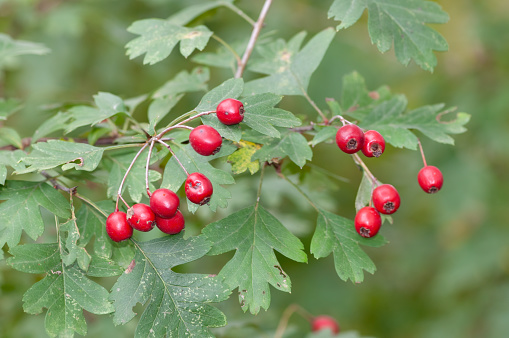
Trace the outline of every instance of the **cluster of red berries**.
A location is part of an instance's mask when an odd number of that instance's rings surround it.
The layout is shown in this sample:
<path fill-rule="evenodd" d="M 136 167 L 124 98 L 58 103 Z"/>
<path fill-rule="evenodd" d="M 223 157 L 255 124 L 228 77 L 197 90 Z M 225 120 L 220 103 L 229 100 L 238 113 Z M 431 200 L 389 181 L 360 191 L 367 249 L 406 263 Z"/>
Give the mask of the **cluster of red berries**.
<path fill-rule="evenodd" d="M 396 189 L 390 184 L 383 184 L 374 189 L 371 197 L 374 207 L 368 206 L 361 208 L 356 215 L 354 221 L 356 231 L 363 237 L 369 238 L 375 236 L 378 232 L 382 223 L 380 213 L 389 215 L 397 211 L 400 205 L 400 196 Z M 349 154 L 353 154 L 361 150 L 366 157 L 378 157 L 385 151 L 385 141 L 382 135 L 378 132 L 374 130 L 370 130 L 363 132 L 361 128 L 354 124 L 347 124 L 338 129 L 336 136 L 336 142 L 339 148 L 344 152 Z M 427 193 L 435 193 L 439 191 L 443 184 L 443 178 L 442 174 L 438 168 L 433 166 L 429 166 L 425 165 L 418 173 L 418 182 L 422 189 Z"/>
<path fill-rule="evenodd" d="M 150 206 L 139 202 L 128 209 L 127 213 L 117 210 L 109 215 L 106 222 L 106 230 L 109 236 L 113 241 L 118 242 L 131 238 L 133 234 L 133 229 L 144 232 L 148 232 L 156 226 L 165 234 L 176 234 L 184 230 L 185 220 L 179 209 L 180 201 L 178 197 L 173 191 L 161 188 L 150 195 Z M 213 127 L 206 125 L 200 125 L 192 130 L 189 137 L 190 144 L 197 153 L 204 156 L 214 155 L 219 151 L 222 145 L 222 137 Z M 209 202 L 213 192 L 213 186 L 209 179 L 202 173 L 197 172 L 189 174 L 185 182 L 185 195 L 192 203 L 203 205 Z M 244 117 L 244 108 L 242 102 L 234 99 L 225 99 L 217 105 L 216 113 L 219 121 L 226 125 L 233 125 L 242 122 Z"/>

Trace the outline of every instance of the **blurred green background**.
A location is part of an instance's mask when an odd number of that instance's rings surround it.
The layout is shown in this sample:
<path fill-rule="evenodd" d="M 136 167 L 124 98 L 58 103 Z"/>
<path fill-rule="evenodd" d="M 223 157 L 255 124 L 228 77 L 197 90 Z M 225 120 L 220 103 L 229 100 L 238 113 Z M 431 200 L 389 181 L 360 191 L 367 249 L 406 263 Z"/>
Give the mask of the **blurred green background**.
<path fill-rule="evenodd" d="M 384 225 L 382 233 L 391 242 L 385 247 L 367 250 L 379 270 L 373 275 L 366 275 L 365 282 L 357 285 L 342 282 L 335 273 L 332 258 L 317 260 L 310 256 L 308 265 L 292 263 L 279 256 L 292 281 L 292 294 L 273 292 L 271 308 L 255 316 L 242 313 L 235 296 L 219 306 L 228 316 L 229 326 L 213 331 L 223 337 L 272 337 L 285 307 L 295 302 L 313 314 L 327 314 L 337 318 L 343 330 L 356 330 L 367 337 L 509 337 L 509 185 L 507 172 L 509 168 L 509 2 L 497 0 L 439 1 L 451 18 L 449 23 L 435 27 L 449 41 L 449 52 L 437 54 L 438 65 L 432 75 L 411 64 L 406 67 L 397 62 L 392 52 L 381 55 L 370 42 L 365 17 L 354 26 L 338 33 L 310 84 L 310 95 L 324 110 L 326 97 L 339 98 L 342 76 L 354 70 L 364 76 L 370 90 L 386 84 L 393 92 L 407 94 L 410 108 L 442 102 L 473 115 L 467 133 L 456 136 L 455 147 L 422 139 L 428 163 L 440 167 L 445 177 L 444 187 L 437 196 L 424 194 L 417 185 L 416 176 L 422 164 L 419 153 L 388 147 L 382 159 L 365 161 L 380 180 L 397 186 L 403 205 L 394 217 L 394 225 Z M 175 52 L 166 60 L 153 66 L 142 66 L 142 59 L 128 60 L 123 46 L 134 37 L 125 30 L 133 21 L 150 17 L 164 18 L 190 4 L 204 1 L 168 0 L 0 0 L 0 31 L 18 39 L 44 43 L 52 52 L 44 56 L 23 56 L 5 67 L 0 75 L 0 97 L 21 99 L 26 102 L 22 110 L 11 117 L 5 125 L 16 128 L 23 137 L 31 136 L 39 124 L 55 112 L 46 108 L 57 103 L 87 103 L 99 91 L 111 92 L 126 99 L 155 90 L 182 69 L 192 70 L 196 65 Z M 353 202 L 361 175 L 346 154 L 340 153 L 334 144 L 316 146 L 313 164 L 349 180 L 335 180 L 335 187 L 321 187 L 315 174 L 302 177 L 302 187 L 320 200 L 321 206 L 351 219 L 355 212 Z M 22 312 L 22 295 L 40 276 L 28 275 L 12 270 L 2 261 L 0 265 L 0 337 L 42 337 L 44 315 L 32 316 Z M 312 36 L 326 27 L 338 25 L 325 14 L 333 0 L 274 1 L 264 30 L 286 39 L 304 29 Z M 269 173 L 261 202 L 304 241 L 307 253 L 317 214 L 296 194 L 292 187 Z M 234 199 L 228 209 L 214 216 L 203 209 L 188 221 L 189 233 L 196 233 L 205 224 L 253 202 L 258 175 L 238 177 L 238 184 L 231 188 Z M 220 8 L 199 19 L 227 42 L 250 35 L 250 26 L 226 8 Z M 123 327 L 114 327 L 110 317 L 87 315 L 89 337 L 132 335 L 136 320 Z M 285 97 L 282 106 L 300 116 L 315 118 L 313 109 L 301 97 Z M 185 269 L 215 273 L 231 255 L 208 257 Z M 303 337 L 310 329 L 305 321 L 295 315 L 290 320 L 287 337 Z M 189 96 L 176 107 L 173 114 L 185 112 L 194 107 L 203 93 Z M 236 4 L 256 19 L 262 2 L 242 0 Z M 226 70 L 212 69 L 210 89 L 233 75 Z M 101 198 L 105 194 L 94 186 L 85 188 L 90 197 Z M 214 51 L 219 45 L 211 39 L 207 51 Z M 52 233 L 47 233 L 40 241 L 52 241 Z M 135 116 L 143 121 L 145 106 Z"/>

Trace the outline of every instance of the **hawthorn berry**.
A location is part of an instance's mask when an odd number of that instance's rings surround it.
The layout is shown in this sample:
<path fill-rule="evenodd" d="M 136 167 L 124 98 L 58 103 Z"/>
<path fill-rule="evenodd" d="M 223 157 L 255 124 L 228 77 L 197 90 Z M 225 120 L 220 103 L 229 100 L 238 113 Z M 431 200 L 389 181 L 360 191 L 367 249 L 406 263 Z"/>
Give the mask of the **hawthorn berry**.
<path fill-rule="evenodd" d="M 377 157 L 381 156 L 385 149 L 385 141 L 382 135 L 378 132 L 374 130 L 369 130 L 364 133 L 364 143 L 361 149 L 363 153 L 366 157 Z"/>
<path fill-rule="evenodd" d="M 315 332 L 320 331 L 326 329 L 330 329 L 331 332 L 336 335 L 340 332 L 340 328 L 336 320 L 333 318 L 329 316 L 324 315 L 320 315 L 315 317 L 312 322 L 312 331 Z"/>
<path fill-rule="evenodd" d="M 164 188 L 161 188 L 156 190 L 151 194 L 150 199 L 150 206 L 155 215 L 164 218 L 169 218 L 175 215 L 180 203 L 178 196 L 172 191 Z"/>
<path fill-rule="evenodd" d="M 352 124 L 348 124 L 343 126 L 339 128 L 336 134 L 336 142 L 339 148 L 344 152 L 348 154 L 352 154 L 358 152 L 362 147 L 364 143 L 364 133 L 361 128 L 356 125 Z"/>
<path fill-rule="evenodd" d="M 219 103 L 216 109 L 216 113 L 219 121 L 226 125 L 234 125 L 239 123 L 243 121 L 244 115 L 244 107 L 241 101 L 234 99 L 229 98 L 224 100 Z"/>
<path fill-rule="evenodd" d="M 178 209 L 176 213 L 172 218 L 163 218 L 156 216 L 156 224 L 159 229 L 164 233 L 169 234 L 176 234 L 180 232 L 184 229 L 185 225 L 185 221 L 183 215 Z"/>
<path fill-rule="evenodd" d="M 206 125 L 200 125 L 192 130 L 189 136 L 189 141 L 193 149 L 199 154 L 205 156 L 209 156 L 215 154 L 220 150 L 222 143 L 222 138 L 220 134 L 213 127 Z"/>
<path fill-rule="evenodd" d="M 360 209 L 357 213 L 354 220 L 355 228 L 358 233 L 363 237 L 368 238 L 375 236 L 378 232 L 381 226 L 382 222 L 381 217 L 379 213 L 375 208 L 367 206 Z"/>
<path fill-rule="evenodd" d="M 127 221 L 130 226 L 138 231 L 147 232 L 153 229 L 155 224 L 155 216 L 151 208 L 147 205 L 142 203 L 137 203 L 127 210 Z"/>
<path fill-rule="evenodd" d="M 443 176 L 441 172 L 437 167 L 433 166 L 425 166 L 419 171 L 418 176 L 418 182 L 421 187 L 425 192 L 430 194 L 438 192 L 441 188 L 443 184 Z"/>
<path fill-rule="evenodd" d="M 120 242 L 128 239 L 132 237 L 133 232 L 133 228 L 128 224 L 127 219 L 126 213 L 121 211 L 112 212 L 108 217 L 106 221 L 106 231 L 108 235 L 112 240 L 116 242 Z"/>
<path fill-rule="evenodd" d="M 203 205 L 209 202 L 211 196 L 213 192 L 213 187 L 209 179 L 204 175 L 198 172 L 196 172 L 189 175 L 185 183 L 185 193 L 188 199 L 192 202 L 199 205 Z"/>
<path fill-rule="evenodd" d="M 388 184 L 382 184 L 373 190 L 372 197 L 373 203 L 376 210 L 383 214 L 391 214 L 397 211 L 400 205 L 400 198 L 399 194 L 396 189 L 392 185 Z"/>

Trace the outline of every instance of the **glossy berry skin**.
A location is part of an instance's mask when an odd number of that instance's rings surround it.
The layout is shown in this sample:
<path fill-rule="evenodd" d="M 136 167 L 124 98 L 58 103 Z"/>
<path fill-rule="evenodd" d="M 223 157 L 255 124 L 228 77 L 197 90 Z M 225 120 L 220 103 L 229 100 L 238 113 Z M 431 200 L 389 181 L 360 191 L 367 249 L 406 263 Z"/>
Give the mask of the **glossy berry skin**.
<path fill-rule="evenodd" d="M 354 222 L 356 231 L 363 237 L 368 238 L 375 236 L 378 232 L 381 226 L 382 222 L 381 217 L 379 213 L 375 208 L 371 207 L 364 207 L 358 211 L 355 217 Z"/>
<path fill-rule="evenodd" d="M 344 152 L 348 154 L 352 154 L 358 152 L 362 147 L 364 143 L 365 138 L 364 133 L 361 128 L 356 125 L 352 124 L 348 124 L 341 127 L 336 134 L 336 142 L 339 148 Z"/>
<path fill-rule="evenodd" d="M 366 157 L 377 157 L 381 156 L 385 149 L 385 140 L 381 134 L 374 130 L 369 130 L 364 133 L 364 143 L 361 150 Z"/>
<path fill-rule="evenodd" d="M 185 193 L 188 199 L 192 202 L 199 205 L 203 205 L 209 202 L 211 196 L 213 192 L 213 187 L 209 179 L 204 175 L 200 173 L 196 172 L 189 175 L 185 183 Z"/>
<path fill-rule="evenodd" d="M 153 229 L 155 225 L 155 215 L 150 207 L 146 204 L 138 203 L 129 208 L 127 212 L 127 221 L 130 226 L 138 231 L 147 232 Z"/>
<path fill-rule="evenodd" d="M 392 185 L 388 184 L 383 184 L 374 189 L 372 194 L 372 198 L 374 206 L 376 210 L 383 214 L 392 214 L 397 211 L 400 206 L 400 197 L 397 191 Z"/>
<path fill-rule="evenodd" d="M 218 118 L 220 122 L 226 125 L 234 125 L 239 123 L 243 121 L 244 115 L 244 107 L 241 101 L 236 100 L 229 98 L 231 99 L 226 99 L 220 102 L 216 109 L 216 113 Z"/>
<path fill-rule="evenodd" d="M 121 211 L 112 212 L 108 217 L 106 221 L 106 231 L 108 235 L 112 240 L 116 242 L 120 242 L 128 239 L 132 237 L 133 232 L 133 228 L 127 223 L 127 218 L 125 213 Z"/>
<path fill-rule="evenodd" d="M 421 187 L 425 192 L 430 194 L 438 192 L 441 188 L 443 184 L 443 176 L 441 172 L 437 167 L 433 166 L 425 166 L 419 171 L 418 176 L 418 182 Z"/>
<path fill-rule="evenodd" d="M 168 189 L 161 188 L 154 191 L 150 197 L 150 207 L 156 216 L 164 218 L 171 218 L 176 212 L 179 206 L 180 201 L 177 195 L 172 191 Z"/>
<path fill-rule="evenodd" d="M 189 141 L 193 149 L 199 154 L 204 156 L 208 156 L 216 154 L 220 150 L 222 143 L 222 138 L 220 134 L 212 127 L 207 125 L 200 125 L 192 130 L 189 136 Z"/>
<path fill-rule="evenodd" d="M 183 215 L 178 209 L 176 213 L 172 218 L 161 218 L 156 215 L 156 224 L 159 229 L 164 233 L 169 234 L 175 234 L 179 233 L 184 229 L 185 225 L 185 221 Z"/>
<path fill-rule="evenodd" d="M 340 331 L 339 325 L 335 319 L 331 317 L 323 315 L 320 315 L 315 317 L 312 322 L 312 331 L 315 332 L 320 331 L 326 329 L 330 329 L 331 332 L 335 335 L 339 333 Z"/>

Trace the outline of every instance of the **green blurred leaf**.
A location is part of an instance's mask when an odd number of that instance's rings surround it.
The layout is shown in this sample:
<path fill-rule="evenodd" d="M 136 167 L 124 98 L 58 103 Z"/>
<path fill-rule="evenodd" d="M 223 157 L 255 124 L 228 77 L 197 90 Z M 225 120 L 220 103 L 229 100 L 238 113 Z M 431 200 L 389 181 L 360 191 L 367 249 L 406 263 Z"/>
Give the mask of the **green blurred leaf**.
<path fill-rule="evenodd" d="M 226 6 L 229 4 L 233 3 L 234 0 L 222 0 L 218 1 L 209 1 L 205 3 L 198 4 L 185 7 L 185 8 L 169 17 L 168 20 L 170 23 L 178 25 L 185 25 L 204 13 L 212 9 L 222 6 Z"/>
<path fill-rule="evenodd" d="M 27 41 L 19 40 L 14 40 L 9 36 L 0 32 L 0 67 L 9 59 L 16 56 L 29 54 L 42 55 L 46 54 L 50 52 L 50 50 L 42 44 Z"/>
<path fill-rule="evenodd" d="M 221 283 L 221 278 L 208 276 L 204 274 L 185 274 L 173 272 L 172 268 L 195 260 L 205 255 L 210 250 L 210 244 L 204 236 L 194 237 L 184 241 L 183 234 L 165 237 L 146 242 L 134 242 L 136 248 L 135 265 L 121 276 L 113 287 L 110 299 L 114 301 L 115 312 L 113 320 L 116 325 L 128 323 L 136 314 L 131 309 L 138 303 L 144 304 L 148 303 L 137 325 L 135 337 L 144 337 L 148 336 L 163 337 L 167 336 L 174 337 L 213 337 L 207 327 L 218 327 L 226 325 L 226 318 L 222 312 L 207 303 L 218 302 L 227 299 L 230 293 Z"/>
<path fill-rule="evenodd" d="M 154 98 L 158 98 L 167 96 L 171 96 L 182 93 L 186 92 L 205 91 L 207 90 L 207 83 L 210 77 L 210 72 L 208 68 L 204 67 L 196 67 L 190 73 L 185 70 L 180 72 L 172 79 L 168 81 L 162 86 L 158 89 L 155 92 L 152 96 Z"/>
<path fill-rule="evenodd" d="M 317 68 L 322 60 L 331 42 L 335 35 L 335 31 L 331 28 L 327 28 L 313 37 L 293 58 L 291 55 L 292 51 L 282 44 L 282 49 L 277 54 L 282 59 L 280 63 L 281 66 L 276 73 L 263 78 L 251 81 L 245 84 L 244 91 L 244 95 L 250 95 L 268 92 L 280 95 L 305 95 L 308 87 L 311 76 Z M 299 38 L 295 37 L 290 41 L 296 40 L 294 46 L 299 46 L 300 34 Z M 270 58 L 267 62 L 274 62 Z M 266 69 L 258 65 L 259 68 Z M 266 71 L 270 70 L 267 67 Z"/>
<path fill-rule="evenodd" d="M 95 314 L 105 314 L 115 311 L 112 305 L 108 300 L 108 291 L 98 284 L 88 279 L 82 271 L 75 265 L 67 266 L 61 262 L 58 242 L 49 244 L 28 244 L 11 248 L 10 253 L 14 256 L 8 259 L 8 264 L 17 270 L 29 273 L 46 273 L 45 278 L 33 285 L 23 296 L 23 307 L 26 313 L 39 314 L 47 307 L 45 323 L 46 331 L 50 336 L 73 336 L 75 332 L 85 336 L 87 332 L 86 322 L 83 313 L 83 309 Z"/>
<path fill-rule="evenodd" d="M 317 259 L 326 257 L 333 253 L 336 272 L 341 279 L 345 281 L 349 279 L 356 283 L 362 282 L 364 278 L 364 270 L 370 273 L 374 273 L 376 269 L 375 265 L 365 252 L 360 248 L 359 244 L 376 247 L 382 246 L 386 243 L 385 239 L 379 234 L 371 238 L 362 238 L 355 230 L 355 226 L 353 221 L 331 213 L 319 208 L 319 213 L 315 232 L 312 238 L 310 251 Z"/>
<path fill-rule="evenodd" d="M 4 98 L 0 98 L 0 121 L 5 120 L 11 115 L 23 107 L 20 101 L 16 99 L 11 99 L 5 100 Z"/>
<path fill-rule="evenodd" d="M 313 153 L 305 137 L 298 133 L 294 132 L 288 132 L 279 139 L 273 139 L 267 143 L 253 155 L 252 160 L 268 161 L 272 162 L 276 159 L 283 158 L 287 156 L 297 165 L 302 168 L 305 164 L 307 160 L 311 161 Z"/>
<path fill-rule="evenodd" d="M 236 180 L 227 172 L 214 167 L 208 162 L 213 159 L 229 155 L 237 148 L 223 144 L 219 153 L 212 156 L 203 156 L 198 154 L 189 144 L 185 145 L 173 142 L 170 146 L 179 160 L 189 173 L 199 172 L 205 175 L 211 182 L 213 186 L 213 193 L 209 205 L 210 209 L 215 212 L 218 207 L 225 208 L 228 204 L 227 200 L 231 198 L 231 193 L 220 185 L 227 184 L 234 184 Z M 173 156 L 168 162 L 163 173 L 163 180 L 160 186 L 174 191 L 178 191 L 187 178 L 186 174 L 177 162 Z M 188 209 L 193 212 L 199 207 L 188 200 Z"/>
<path fill-rule="evenodd" d="M 63 130 L 67 128 L 68 122 L 71 118 L 71 114 L 62 112 L 59 112 L 50 118 L 45 120 L 34 133 L 32 139 L 32 143 L 34 143 L 41 138 L 46 136 L 58 130 Z"/>
<path fill-rule="evenodd" d="M 60 193 L 48 184 L 41 182 L 7 181 L 5 185 L 0 188 L 0 200 L 4 200 L 0 205 L 0 233 L 0 249 L 6 242 L 11 249 L 18 244 L 23 230 L 34 240 L 38 238 L 44 231 L 44 223 L 39 209 L 39 205 L 59 217 L 66 218 L 70 218 L 69 203 Z"/>
<path fill-rule="evenodd" d="M 275 288 L 281 291 L 290 292 L 291 288 L 290 279 L 282 268 L 275 255 L 274 250 L 297 262 L 307 262 L 307 257 L 304 251 L 304 247 L 300 240 L 292 234 L 273 216 L 258 204 L 238 211 L 219 221 L 210 224 L 203 230 L 203 234 L 213 243 L 209 255 L 216 255 L 235 250 L 235 255 L 222 269 L 218 276 L 225 278 L 225 282 L 230 289 L 239 288 L 239 301 L 244 312 L 249 309 L 252 314 L 257 314 L 261 308 L 268 309 L 270 302 L 270 294 L 269 283 Z"/>
<path fill-rule="evenodd" d="M 291 128 L 301 125 L 301 120 L 294 116 L 291 112 L 278 108 L 273 108 L 281 101 L 282 97 L 271 93 L 265 93 L 246 97 L 243 101 L 245 110 L 243 122 L 253 129 L 263 134 L 273 137 L 280 137 L 279 131 L 272 126 Z"/>
<path fill-rule="evenodd" d="M 334 138 L 337 133 L 338 129 L 338 128 L 331 126 L 325 126 L 327 127 L 320 128 L 318 132 L 315 135 L 312 141 L 311 142 L 311 146 L 313 147 L 320 143 L 327 141 L 332 138 Z"/>
<path fill-rule="evenodd" d="M 433 51 L 448 51 L 448 45 L 444 38 L 435 30 L 425 24 L 446 23 L 450 18 L 437 3 L 431 1 L 417 0 L 335 0 L 329 11 L 329 16 L 342 22 L 336 29 L 346 28 L 357 22 L 366 7 L 369 13 L 368 28 L 372 43 L 376 45 L 382 53 L 388 51 L 394 43 L 396 57 L 402 64 L 407 65 L 412 58 L 421 68 L 432 72 L 437 62 Z"/>
<path fill-rule="evenodd" d="M 259 169 L 260 165 L 259 161 L 251 161 L 252 156 L 260 147 L 260 145 L 251 142 L 245 141 L 240 141 L 238 144 L 238 149 L 234 152 L 228 156 L 227 160 L 232 166 L 232 173 L 237 175 L 246 171 L 247 169 L 252 174 L 256 173 Z"/>
<path fill-rule="evenodd" d="M 148 111 L 149 126 L 147 132 L 152 135 L 156 134 L 155 128 L 158 122 L 160 122 L 183 97 L 183 94 L 180 95 L 160 97 L 153 100 L 150 105 Z"/>
<path fill-rule="evenodd" d="M 22 158 L 22 161 L 29 166 L 25 169 L 16 171 L 17 174 L 26 173 L 54 168 L 61 165 L 63 170 L 73 169 L 80 170 L 93 171 L 98 165 L 102 157 L 104 149 L 81 143 L 76 143 L 58 140 L 49 140 L 46 142 L 40 142 L 32 145 L 33 149 L 31 153 L 27 156 Z"/>
<path fill-rule="evenodd" d="M 383 135 L 386 141 L 396 147 L 403 147 L 414 150 L 417 149 L 418 139 L 409 129 L 414 129 L 418 130 L 431 139 L 439 143 L 454 144 L 454 139 L 447 134 L 455 134 L 465 132 L 464 126 L 469 120 L 470 115 L 463 113 L 457 113 L 455 120 L 445 121 L 441 121 L 440 117 L 447 111 L 443 111 L 444 104 L 420 107 L 404 114 L 407 104 L 407 99 L 402 95 L 398 95 L 388 101 L 382 102 L 371 111 L 359 125 L 363 129 L 374 129 Z"/>
<path fill-rule="evenodd" d="M 24 148 L 23 147 L 22 140 L 20 136 L 16 130 L 12 128 L 6 127 L 0 127 L 0 140 L 5 142 L 10 145 L 12 145 L 20 149 Z"/>
<path fill-rule="evenodd" d="M 146 20 L 135 21 L 128 29 L 128 31 L 141 36 L 132 40 L 126 45 L 127 51 L 127 55 L 132 59 L 146 53 L 143 62 L 145 64 L 154 64 L 166 58 L 172 51 L 178 42 L 180 42 L 180 51 L 183 56 L 187 57 L 196 49 L 203 50 L 213 33 L 206 26 L 200 26 L 189 28 L 178 25 L 166 20 L 156 19 L 144 19 Z"/>

